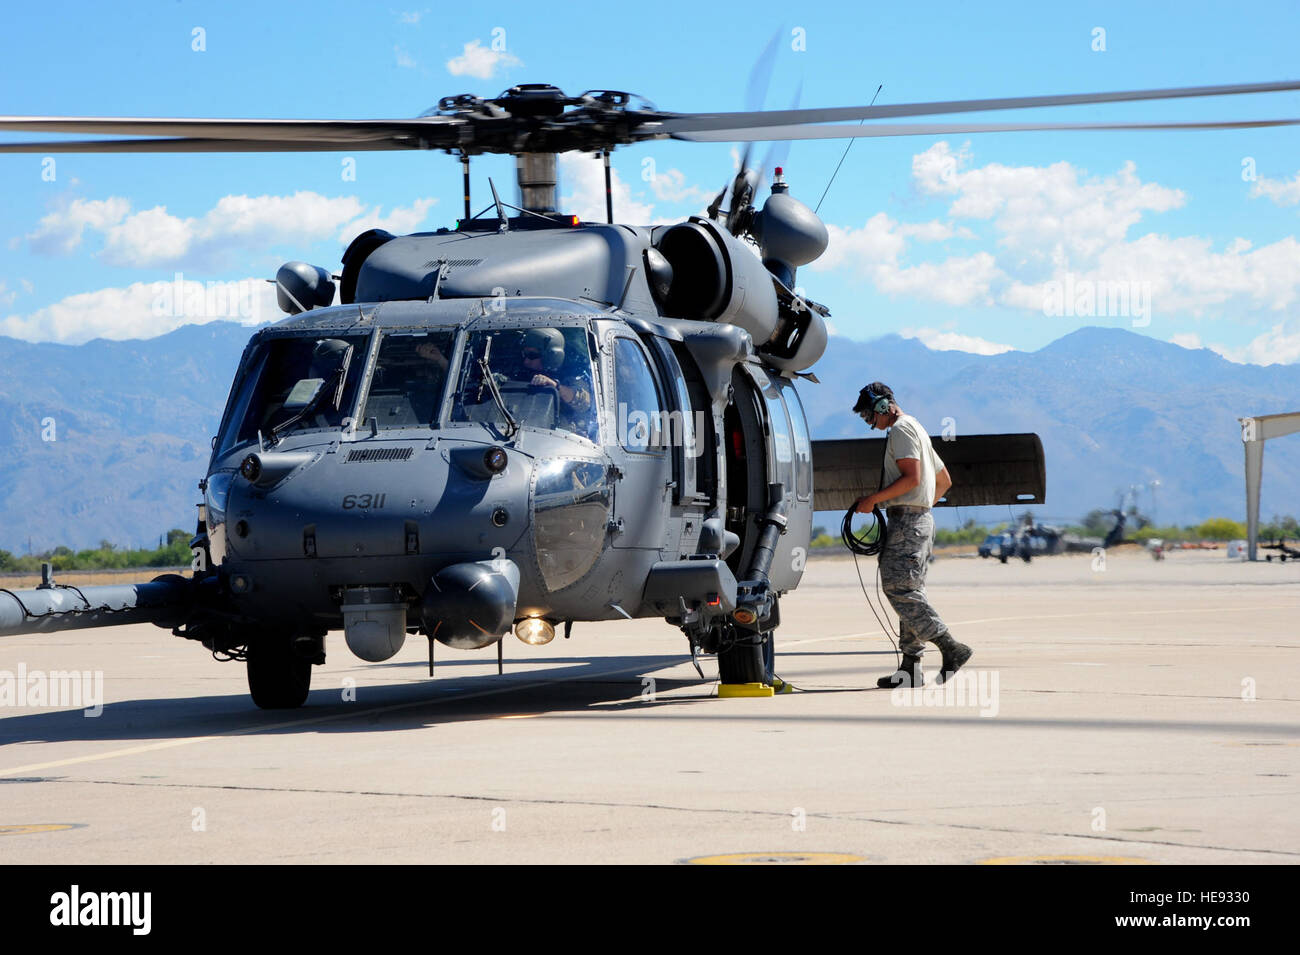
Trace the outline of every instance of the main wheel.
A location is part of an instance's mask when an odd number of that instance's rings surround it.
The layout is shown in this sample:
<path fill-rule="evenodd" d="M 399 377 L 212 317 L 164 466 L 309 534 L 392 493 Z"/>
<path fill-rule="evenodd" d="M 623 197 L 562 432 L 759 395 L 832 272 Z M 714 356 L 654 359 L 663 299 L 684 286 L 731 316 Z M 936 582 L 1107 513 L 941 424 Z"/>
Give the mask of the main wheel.
<path fill-rule="evenodd" d="M 733 631 L 731 641 L 724 637 L 717 654 L 720 681 L 725 684 L 766 683 L 770 678 L 770 656 L 768 648 L 773 645 L 771 632 L 765 633 L 761 643 L 747 642 L 748 631 L 737 639 Z"/>
<path fill-rule="evenodd" d="M 253 700 L 258 707 L 264 709 L 290 709 L 299 707 L 306 701 L 310 688 L 312 663 L 295 653 L 290 635 L 277 633 L 262 633 L 249 642 L 246 660 L 248 686 Z"/>

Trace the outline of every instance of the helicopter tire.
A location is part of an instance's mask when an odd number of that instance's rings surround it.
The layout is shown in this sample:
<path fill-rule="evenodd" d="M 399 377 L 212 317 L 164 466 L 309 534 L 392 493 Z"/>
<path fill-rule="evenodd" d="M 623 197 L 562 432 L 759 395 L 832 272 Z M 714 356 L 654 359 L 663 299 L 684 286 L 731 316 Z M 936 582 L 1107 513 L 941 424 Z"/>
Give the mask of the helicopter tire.
<path fill-rule="evenodd" d="M 999 559 L 1002 564 L 1006 564 L 1008 561 L 1008 557 L 1004 554 L 1005 555 L 1000 555 Z"/>
<path fill-rule="evenodd" d="M 264 633 L 249 642 L 246 663 L 247 677 L 250 694 L 255 704 L 262 709 L 291 709 L 299 707 L 306 701 L 310 690 L 312 663 L 295 653 L 292 642 L 288 635 L 277 633 Z"/>
<path fill-rule="evenodd" d="M 761 643 L 735 642 L 719 647 L 717 655 L 720 682 L 726 684 L 767 683 L 770 677 L 768 647 L 773 645 L 773 635 L 770 631 L 762 635 L 763 639 Z"/>

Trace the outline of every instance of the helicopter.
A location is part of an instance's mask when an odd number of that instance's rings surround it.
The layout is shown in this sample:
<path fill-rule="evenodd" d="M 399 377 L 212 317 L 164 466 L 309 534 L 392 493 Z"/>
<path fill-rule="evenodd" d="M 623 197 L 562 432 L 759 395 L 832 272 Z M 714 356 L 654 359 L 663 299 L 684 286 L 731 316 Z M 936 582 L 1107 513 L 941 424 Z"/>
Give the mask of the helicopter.
<path fill-rule="evenodd" d="M 277 298 L 287 317 L 254 333 L 240 361 L 202 481 L 192 572 L 128 586 L 62 587 L 46 567 L 37 589 L 0 592 L 0 636 L 149 622 L 200 644 L 220 660 L 245 662 L 251 698 L 262 709 L 298 708 L 309 696 L 312 667 L 324 662 L 327 634 L 341 630 L 348 650 L 364 661 L 387 661 L 412 634 L 427 638 L 431 675 L 435 642 L 466 651 L 497 647 L 512 630 L 525 644 L 544 644 L 576 623 L 659 617 L 686 634 L 692 659 L 714 654 L 723 685 L 771 683 L 781 598 L 801 583 L 815 511 L 847 508 L 879 479 L 885 439 L 813 441 L 794 381 L 817 382 L 812 368 L 828 346 L 827 307 L 796 292 L 796 272 L 826 250 L 829 231 L 778 172 L 761 207 L 755 205 L 763 176 L 748 166 L 748 146 L 737 173 L 702 215 L 665 226 L 616 224 L 608 162 L 612 149 L 660 139 L 753 142 L 1040 129 L 1194 129 L 1294 125 L 1300 120 L 1152 123 L 868 123 L 907 116 L 1296 90 L 1298 82 L 869 106 L 724 113 L 665 113 L 623 91 L 592 90 L 573 97 L 547 84 L 520 84 L 489 100 L 468 94 L 441 99 L 437 114 L 399 120 L 322 120 L 0 117 L 0 130 L 123 136 L 115 139 L 0 144 L 2 152 L 250 152 L 427 149 L 458 155 L 464 171 L 464 217 L 452 226 L 401 237 L 372 228 L 347 245 L 339 274 L 305 262 L 287 262 L 276 275 Z M 1043 449 L 1037 434 L 956 436 L 942 451 L 955 485 L 937 506 L 1042 503 L 1047 490 Z M 557 207 L 556 155 L 576 149 L 604 159 L 607 223 L 583 221 Z M 470 159 L 485 152 L 515 156 L 519 205 L 505 203 L 491 182 L 492 203 L 476 215 L 470 207 Z"/>

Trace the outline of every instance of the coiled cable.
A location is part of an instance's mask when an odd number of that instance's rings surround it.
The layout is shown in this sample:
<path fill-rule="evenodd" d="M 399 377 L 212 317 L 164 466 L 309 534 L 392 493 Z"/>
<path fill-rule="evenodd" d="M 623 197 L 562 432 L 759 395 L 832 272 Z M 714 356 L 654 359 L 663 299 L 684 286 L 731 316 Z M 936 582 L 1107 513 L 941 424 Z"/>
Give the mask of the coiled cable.
<path fill-rule="evenodd" d="M 872 514 L 874 522 L 866 527 L 862 533 L 855 534 L 852 528 L 852 522 L 856 512 L 856 504 L 848 509 L 842 521 L 841 538 L 846 547 L 855 554 L 866 556 L 877 556 L 883 548 L 887 537 L 887 524 L 883 514 L 878 506 L 873 507 Z"/>

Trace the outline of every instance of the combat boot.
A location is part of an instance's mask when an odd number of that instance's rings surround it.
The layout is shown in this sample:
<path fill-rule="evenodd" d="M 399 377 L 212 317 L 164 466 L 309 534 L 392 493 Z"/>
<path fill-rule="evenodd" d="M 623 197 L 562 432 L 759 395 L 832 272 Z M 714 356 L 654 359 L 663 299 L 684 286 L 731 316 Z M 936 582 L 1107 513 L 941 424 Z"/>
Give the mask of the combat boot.
<path fill-rule="evenodd" d="M 921 687 L 924 683 L 924 677 L 919 656 L 903 654 L 901 663 L 898 670 L 894 673 L 878 679 L 877 684 L 878 688 Z"/>
<path fill-rule="evenodd" d="M 941 671 L 936 681 L 938 685 L 948 680 L 969 660 L 973 653 L 972 648 L 955 640 L 952 636 L 947 634 L 933 643 L 939 649 L 942 655 Z"/>

